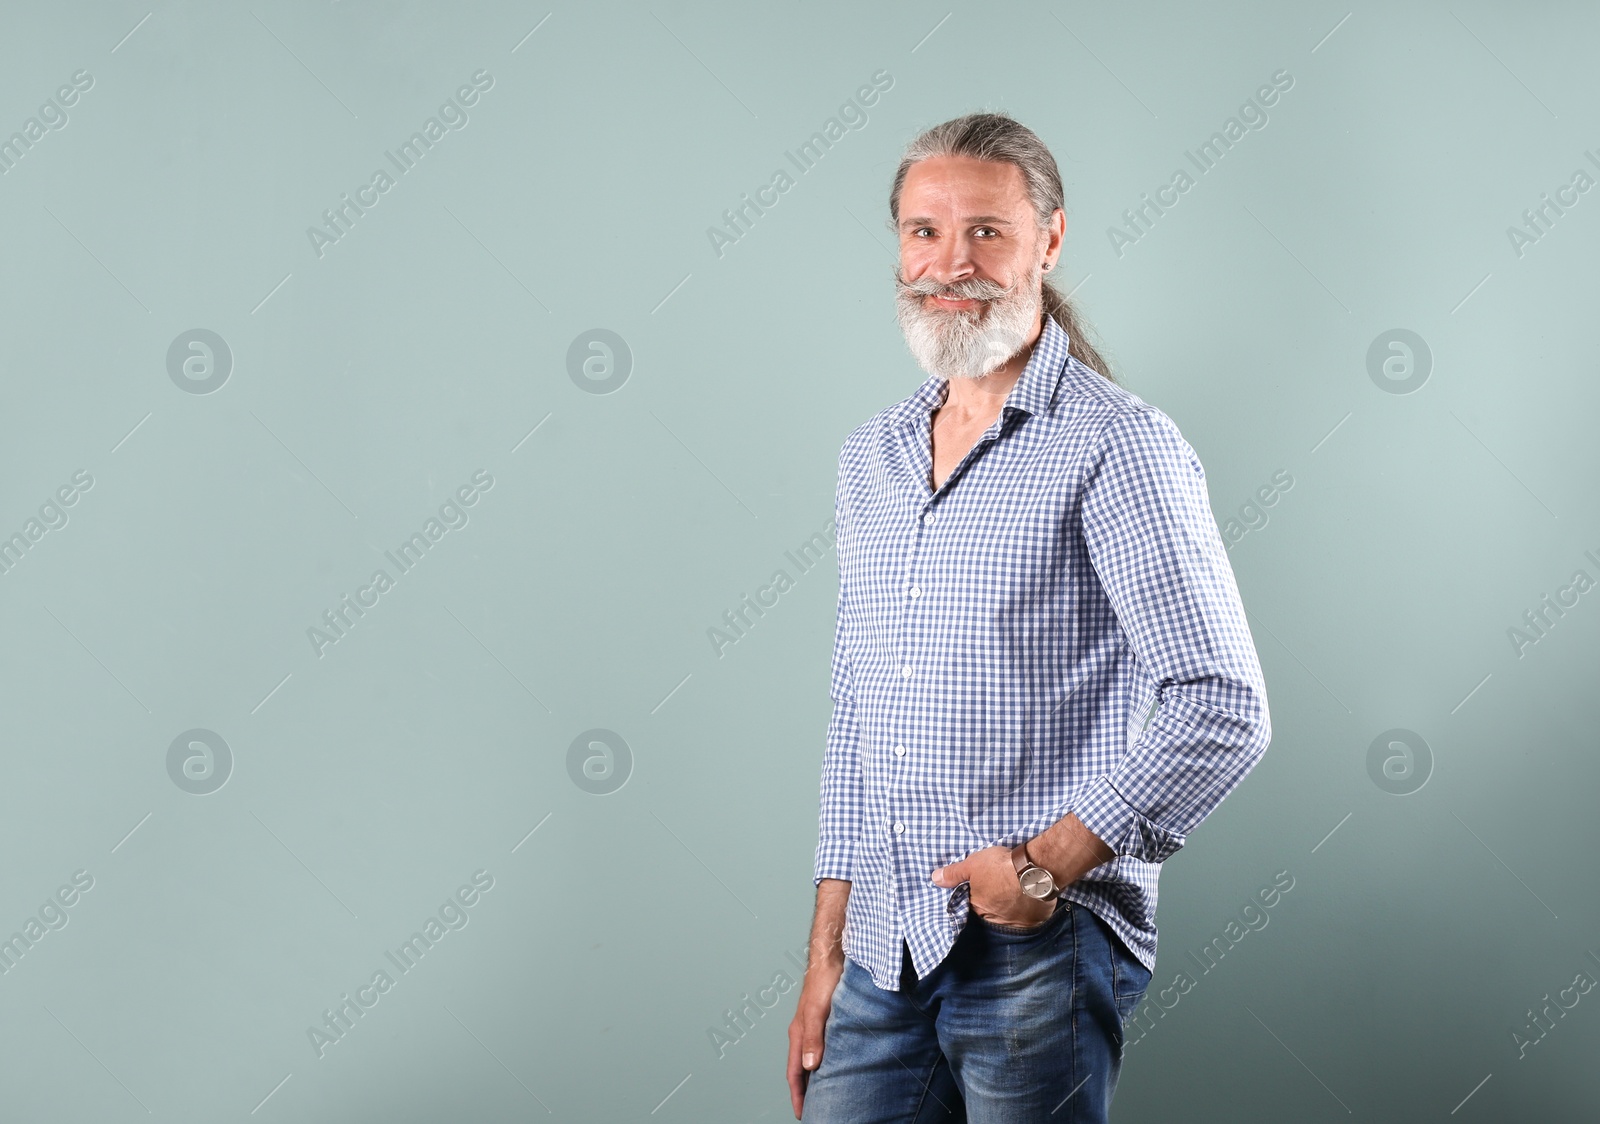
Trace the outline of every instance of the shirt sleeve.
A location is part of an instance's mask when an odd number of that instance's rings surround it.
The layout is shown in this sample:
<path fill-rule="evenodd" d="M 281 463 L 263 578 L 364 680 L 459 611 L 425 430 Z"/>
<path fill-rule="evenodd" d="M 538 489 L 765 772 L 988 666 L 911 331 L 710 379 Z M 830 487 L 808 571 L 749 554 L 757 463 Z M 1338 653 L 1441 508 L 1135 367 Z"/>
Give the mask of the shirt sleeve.
<path fill-rule="evenodd" d="M 1203 466 L 1172 420 L 1151 405 L 1119 413 L 1107 424 L 1082 500 L 1082 527 L 1089 556 L 1135 656 L 1157 682 L 1157 713 L 1111 772 L 1092 781 L 1071 807 L 1079 819 L 1117 854 L 1159 863 L 1182 847 L 1186 837 L 1256 764 L 1270 743 L 1271 729 L 1263 676 L 1234 577 L 1209 502 Z"/>
<path fill-rule="evenodd" d="M 830 696 L 834 707 L 827 732 L 821 775 L 819 837 L 814 866 L 814 886 L 824 878 L 851 880 L 854 857 L 862 823 L 864 800 L 858 728 L 850 664 L 845 642 L 845 624 L 850 592 L 845 578 L 846 568 L 844 559 L 849 533 L 843 457 L 842 453 L 835 503 L 835 555 L 839 562 L 840 580 L 830 678 Z"/>

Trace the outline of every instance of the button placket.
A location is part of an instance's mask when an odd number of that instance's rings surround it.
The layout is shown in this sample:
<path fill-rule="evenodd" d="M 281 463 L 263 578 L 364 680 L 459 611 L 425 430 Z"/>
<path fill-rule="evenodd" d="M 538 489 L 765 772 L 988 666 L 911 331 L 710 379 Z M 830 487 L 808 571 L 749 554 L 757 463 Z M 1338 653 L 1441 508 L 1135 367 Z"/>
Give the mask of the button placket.
<path fill-rule="evenodd" d="M 908 657 L 908 636 L 910 629 L 909 614 L 925 592 L 913 577 L 916 572 L 922 538 L 921 534 L 913 534 L 908 563 L 904 598 L 901 602 L 898 616 L 900 633 L 898 649 L 901 654 L 901 680 L 909 688 L 908 680 L 913 676 L 914 668 Z M 894 819 L 889 826 L 889 832 L 895 837 L 904 837 L 907 832 L 907 825 L 903 819 Z M 908 753 L 907 747 L 901 742 L 895 742 L 892 751 L 897 758 L 905 758 Z M 934 514 L 927 510 L 921 517 L 921 525 L 926 526 L 934 523 Z"/>

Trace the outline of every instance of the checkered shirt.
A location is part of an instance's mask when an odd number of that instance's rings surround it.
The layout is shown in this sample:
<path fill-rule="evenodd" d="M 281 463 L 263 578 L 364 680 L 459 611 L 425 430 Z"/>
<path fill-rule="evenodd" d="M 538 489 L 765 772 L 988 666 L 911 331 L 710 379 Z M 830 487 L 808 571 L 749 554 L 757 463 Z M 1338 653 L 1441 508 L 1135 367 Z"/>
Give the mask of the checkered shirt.
<path fill-rule="evenodd" d="M 1116 855 L 1064 889 L 1064 896 L 1101 916 L 1147 968 L 1155 966 L 1158 867 L 1260 759 L 1271 737 L 1262 672 L 1196 454 L 1167 414 L 1070 357 L 1066 333 L 1049 317 L 1023 372 L 994 421 L 937 491 L 931 487 L 930 413 L 946 399 L 947 380 L 936 376 L 850 433 L 840 451 L 835 515 L 840 578 L 814 877 L 849 880 L 844 949 L 885 990 L 897 990 L 904 940 L 920 979 L 942 961 L 969 917 L 969 887 L 940 888 L 931 871 L 988 846 L 1015 846 L 1073 811 Z"/>

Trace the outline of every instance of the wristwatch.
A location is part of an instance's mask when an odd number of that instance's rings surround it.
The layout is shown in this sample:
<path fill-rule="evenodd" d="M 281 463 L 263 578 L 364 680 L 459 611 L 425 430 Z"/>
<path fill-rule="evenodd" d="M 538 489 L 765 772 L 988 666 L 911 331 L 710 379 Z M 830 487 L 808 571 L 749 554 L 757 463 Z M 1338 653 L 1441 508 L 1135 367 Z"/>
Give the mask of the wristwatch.
<path fill-rule="evenodd" d="M 1047 901 L 1053 900 L 1059 896 L 1060 888 L 1055 885 L 1054 878 L 1048 870 L 1035 864 L 1028 856 L 1025 841 L 1011 850 L 1011 857 L 1018 874 L 1023 894 L 1037 899 Z"/>

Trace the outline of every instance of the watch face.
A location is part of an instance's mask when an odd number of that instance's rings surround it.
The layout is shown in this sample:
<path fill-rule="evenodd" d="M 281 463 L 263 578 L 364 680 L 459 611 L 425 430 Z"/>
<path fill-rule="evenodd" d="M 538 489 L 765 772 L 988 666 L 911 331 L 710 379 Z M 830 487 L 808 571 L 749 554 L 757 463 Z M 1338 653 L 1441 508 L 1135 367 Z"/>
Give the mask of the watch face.
<path fill-rule="evenodd" d="M 1046 898 L 1054 888 L 1053 879 L 1049 872 L 1036 867 L 1030 867 L 1021 876 L 1021 888 L 1025 894 L 1040 899 Z"/>

